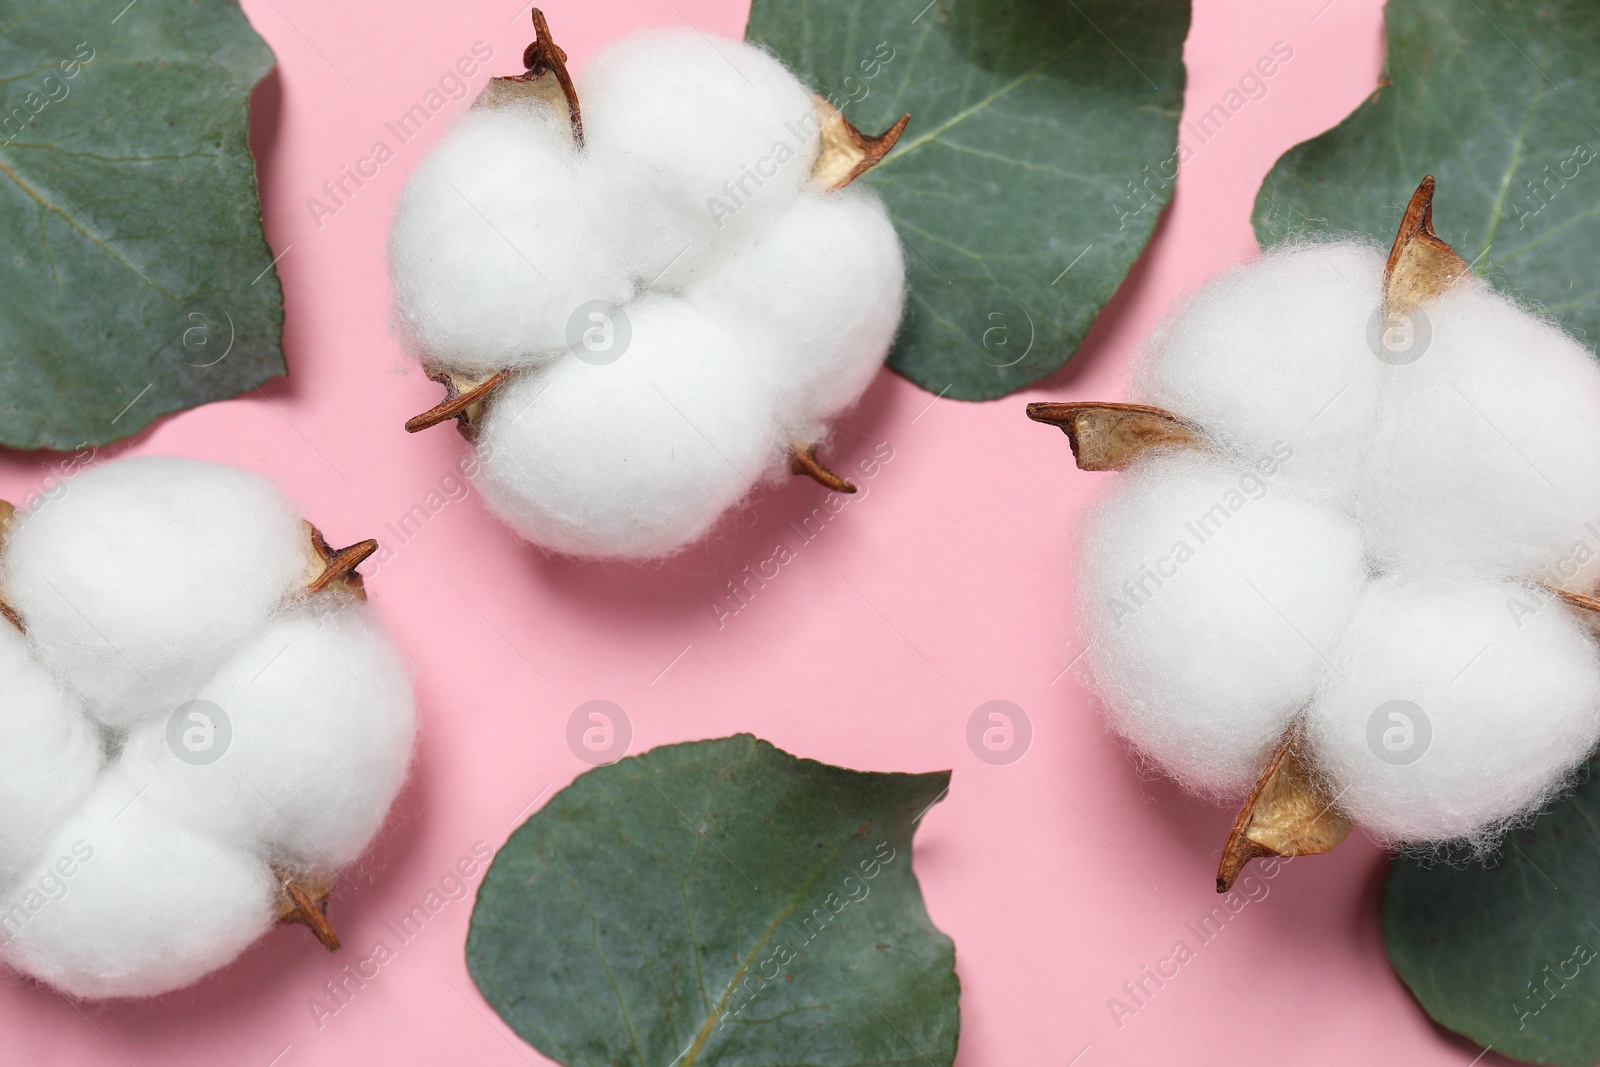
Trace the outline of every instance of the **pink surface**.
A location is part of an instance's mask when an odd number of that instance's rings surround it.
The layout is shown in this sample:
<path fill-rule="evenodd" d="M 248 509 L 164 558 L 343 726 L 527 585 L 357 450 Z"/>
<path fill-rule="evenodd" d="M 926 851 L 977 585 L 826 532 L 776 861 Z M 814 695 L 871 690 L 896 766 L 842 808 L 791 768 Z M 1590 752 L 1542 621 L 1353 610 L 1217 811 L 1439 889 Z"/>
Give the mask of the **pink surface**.
<path fill-rule="evenodd" d="M 1218 903 L 1211 880 L 1232 812 L 1186 798 L 1164 781 L 1144 781 L 1065 667 L 1077 655 L 1068 629 L 1068 533 L 1098 480 L 1074 470 L 1064 438 L 1023 418 L 1027 399 L 1118 398 L 1135 345 L 1176 296 L 1255 249 L 1248 218 L 1257 184 L 1281 151 L 1337 122 L 1374 87 L 1382 55 L 1378 0 L 1199 0 L 1188 48 L 1187 115 L 1206 111 L 1281 39 L 1295 54 L 1208 144 L 1197 144 L 1154 242 L 1072 366 L 1029 393 L 981 406 L 940 400 L 885 372 L 847 423 L 833 457 L 852 469 L 876 449 L 893 456 L 809 543 L 792 529 L 824 500 L 821 488 L 798 480 L 761 496 L 736 528 L 672 564 L 642 569 L 575 564 L 517 545 L 474 496 L 448 500 L 462 443 L 448 428 L 409 438 L 401 424 L 439 395 L 390 338 L 383 241 L 399 186 L 448 121 L 440 114 L 335 213 L 315 220 L 307 202 L 358 160 L 480 40 L 494 51 L 487 73 L 513 73 L 529 33 L 526 11 L 501 2 L 245 0 L 246 11 L 278 55 L 279 70 L 257 95 L 257 130 L 268 230 L 286 290 L 289 381 L 160 422 L 132 451 L 216 458 L 273 476 L 338 543 L 376 535 L 397 552 L 369 578 L 373 601 L 414 663 L 423 724 L 414 777 L 378 847 L 330 912 L 348 947 L 330 957 L 300 928 L 281 929 L 211 981 L 156 1002 L 85 1008 L 16 982 L 0 987 L 7 1061 L 46 1064 L 543 1064 L 482 1003 L 462 963 L 471 898 L 450 903 L 404 945 L 384 925 L 411 910 L 478 841 L 496 849 L 524 816 L 585 768 L 564 742 L 568 714 L 593 697 L 617 701 L 632 719 L 634 748 L 750 730 L 797 754 L 866 769 L 955 769 L 951 795 L 925 818 L 914 857 L 933 920 L 956 940 L 963 989 L 960 1064 L 1468 1064 L 1478 1050 L 1430 1025 L 1387 966 L 1377 923 L 1384 857 L 1363 840 L 1285 867 L 1207 944 L 1188 930 Z M 691 22 L 706 32 L 741 34 L 748 0 L 545 0 L 550 20 L 575 63 L 634 27 Z M 982 763 L 965 741 L 970 713 L 991 698 L 1016 702 L 1032 720 L 1032 749 L 1011 766 Z M 1116 1017 L 1108 1004 L 1183 939 L 1196 955 L 1134 1012 Z M 719 627 L 724 584 L 768 559 L 786 541 L 796 556 Z M 35 454 L 0 459 L 0 495 L 16 500 L 38 486 L 60 457 Z M 382 939 L 396 955 L 341 1005 L 323 990 Z M 442 506 L 402 541 L 398 522 L 433 491 Z"/>

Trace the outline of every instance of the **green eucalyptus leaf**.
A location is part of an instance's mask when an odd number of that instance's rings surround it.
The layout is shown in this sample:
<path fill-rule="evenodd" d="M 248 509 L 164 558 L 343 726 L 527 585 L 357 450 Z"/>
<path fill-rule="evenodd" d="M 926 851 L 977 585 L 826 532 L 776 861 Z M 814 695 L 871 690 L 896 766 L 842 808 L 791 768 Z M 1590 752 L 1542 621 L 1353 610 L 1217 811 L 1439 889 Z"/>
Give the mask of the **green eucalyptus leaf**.
<path fill-rule="evenodd" d="M 1529 826 L 1511 831 L 1488 864 L 1466 856 L 1397 859 L 1389 872 L 1383 901 L 1383 927 L 1391 963 L 1431 1017 L 1441 1024 L 1507 1056 L 1532 1062 L 1577 1067 L 1600 1063 L 1600 783 L 1588 774 L 1577 788 Z"/>
<path fill-rule="evenodd" d="M 1588 0 L 1390 0 L 1385 12 L 1387 82 L 1337 127 L 1286 152 L 1267 176 L 1253 212 L 1257 236 L 1263 245 L 1318 231 L 1365 233 L 1388 247 L 1409 197 L 1425 174 L 1437 178 L 1434 223 L 1439 235 L 1499 288 L 1546 308 L 1579 338 L 1600 339 L 1600 275 L 1593 252 L 1600 238 L 1596 191 L 1600 186 L 1600 81 L 1600 7 Z"/>
<path fill-rule="evenodd" d="M 120 13 L 98 0 L 0 0 L 0 286 L 0 445 L 68 449 L 129 437 L 163 414 L 241 393 L 285 371 L 281 348 L 282 296 L 263 229 L 247 132 L 247 98 L 274 60 L 233 0 L 132 4 Z"/>
<path fill-rule="evenodd" d="M 959 1025 L 953 945 L 928 918 L 911 865 L 911 841 L 918 819 L 947 789 L 949 774 L 864 773 L 794 757 L 748 734 L 665 747 L 584 773 L 515 831 L 494 860 L 479 891 L 467 944 L 468 969 L 481 992 L 508 1025 L 538 1050 L 568 1067 L 676 1067 L 793 1064 L 822 1067 L 910 1064 L 947 1067 L 954 1061 Z"/>
<path fill-rule="evenodd" d="M 1172 192 L 1185 73 L 1181 56 L 1191 13 L 1185 0 L 753 0 L 747 37 L 773 50 L 865 133 L 877 134 L 907 112 L 912 122 L 892 154 L 859 179 L 882 193 L 906 247 L 910 286 L 909 309 L 889 365 L 932 393 L 968 400 L 999 398 L 1054 372 L 1071 357 L 1143 248 Z"/>

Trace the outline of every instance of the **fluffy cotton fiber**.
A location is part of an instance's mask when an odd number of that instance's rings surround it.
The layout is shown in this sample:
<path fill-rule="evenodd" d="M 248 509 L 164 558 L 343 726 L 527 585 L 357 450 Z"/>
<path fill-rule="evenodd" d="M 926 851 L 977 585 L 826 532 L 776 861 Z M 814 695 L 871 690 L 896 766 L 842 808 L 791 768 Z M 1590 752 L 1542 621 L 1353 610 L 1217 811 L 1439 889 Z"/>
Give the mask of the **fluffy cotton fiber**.
<path fill-rule="evenodd" d="M 1280 478 L 1300 495 L 1347 507 L 1361 470 L 1349 457 L 1364 447 L 1376 418 L 1382 366 L 1367 343 L 1368 320 L 1380 302 L 1384 259 L 1375 249 L 1348 242 L 1269 251 L 1256 262 L 1228 271 L 1204 285 L 1156 331 L 1134 387 L 1134 400 L 1178 412 L 1205 431 L 1218 445 L 1251 462 L 1272 454 L 1273 447 L 1288 441 L 1295 455 Z"/>
<path fill-rule="evenodd" d="M 599 232 L 586 213 L 572 209 L 580 197 L 579 159 L 566 118 L 530 101 L 470 111 L 446 135 L 407 182 L 390 237 L 391 260 L 405 268 L 392 271 L 400 329 L 408 344 L 434 361 L 469 374 L 490 374 L 503 368 L 533 365 L 565 350 L 568 319 L 573 308 L 593 299 L 624 303 L 633 289 L 622 270 L 602 256 Z"/>
<path fill-rule="evenodd" d="M 1386 840 L 1436 840 L 1471 837 L 1512 817 L 1541 800 L 1600 740 L 1600 659 L 1591 633 L 1557 602 L 1518 583 L 1470 579 L 1389 577 L 1373 582 L 1366 591 L 1306 723 L 1315 762 L 1338 787 L 1341 808 Z"/>
<path fill-rule="evenodd" d="M 1600 659 L 1588 621 L 1543 587 L 1592 592 L 1600 567 L 1600 375 L 1593 355 L 1554 326 L 1469 277 L 1410 314 L 1409 350 L 1383 344 L 1378 329 L 1384 262 L 1376 248 L 1326 242 L 1276 250 L 1205 285 L 1156 331 L 1136 378 L 1135 399 L 1168 409 L 1204 432 L 1202 448 L 1153 451 L 1115 481 L 1087 519 L 1080 541 L 1078 612 L 1088 674 L 1106 704 L 1111 724 L 1156 764 L 1196 790 L 1239 795 L 1254 782 L 1291 723 L 1304 722 L 1306 758 L 1341 808 L 1382 842 L 1488 840 L 1496 830 L 1547 800 L 1600 741 Z M 1215 533 L 1195 520 L 1215 514 Z"/>
<path fill-rule="evenodd" d="M 92 468 L 13 522 L 0 549 L 0 595 L 22 620 L 25 633 L 0 620 L 0 959 L 70 994 L 85 997 L 144 996 L 179 988 L 233 959 L 276 920 L 280 889 L 271 867 L 324 872 L 355 859 L 371 840 L 404 778 L 414 732 L 412 697 L 404 666 L 362 601 L 339 588 L 301 596 L 312 568 L 306 527 L 271 483 L 233 468 L 182 459 L 129 459 Z"/>
<path fill-rule="evenodd" d="M 510 367 L 516 376 L 490 397 L 479 437 L 485 497 L 498 515 L 531 541 L 574 555 L 635 559 L 665 556 L 701 536 L 760 480 L 786 471 L 789 447 L 817 444 L 831 419 L 857 401 L 889 352 L 903 309 L 906 266 L 882 200 L 863 186 L 824 190 L 811 179 L 820 149 L 820 120 L 808 89 L 773 57 L 753 46 L 684 29 L 638 34 L 597 55 L 576 77 L 585 143 L 574 143 L 566 114 L 539 103 L 474 108 L 442 139 L 406 185 L 390 239 L 390 260 L 400 337 L 424 363 L 473 380 Z"/>
<path fill-rule="evenodd" d="M 1154 458 L 1133 472 L 1082 533 L 1081 611 L 1097 637 L 1085 659 L 1093 672 L 1108 682 L 1108 700 L 1118 729 L 1143 740 L 1150 755 L 1192 787 L 1234 791 L 1251 783 L 1325 666 L 1318 648 L 1332 646 L 1342 632 L 1365 579 L 1360 534 L 1347 519 L 1317 504 L 1292 497 L 1274 483 L 1276 476 L 1197 453 Z"/>
<path fill-rule="evenodd" d="M 746 352 L 711 317 L 678 300 L 653 295 L 632 308 L 633 342 L 626 358 L 602 366 L 568 359 L 511 382 L 485 419 L 479 443 L 484 459 L 482 487 L 491 506 L 531 539 L 556 550 L 618 556 L 657 556 L 699 536 L 721 511 L 740 500 L 762 474 L 777 443 L 770 420 L 770 390 Z"/>
<path fill-rule="evenodd" d="M 1388 379 L 1362 494 L 1362 516 L 1374 555 L 1387 566 L 1420 565 L 1466 573 L 1497 574 L 1592 586 L 1596 567 L 1563 564 L 1579 541 L 1597 541 L 1586 524 L 1600 520 L 1600 381 L 1593 354 L 1554 325 L 1530 315 L 1477 279 L 1469 279 L 1424 308 L 1432 338 L 1424 355 L 1413 363 L 1383 368 Z"/>
<path fill-rule="evenodd" d="M 0 561 L 0 585 L 9 604 L 25 617 L 37 656 L 84 699 L 90 714 L 105 725 L 124 727 L 165 714 L 200 683 L 217 658 L 228 654 L 295 586 L 307 564 L 300 518 L 270 483 L 219 465 L 177 459 L 135 459 L 95 469 L 74 479 L 67 490 L 15 523 Z"/>

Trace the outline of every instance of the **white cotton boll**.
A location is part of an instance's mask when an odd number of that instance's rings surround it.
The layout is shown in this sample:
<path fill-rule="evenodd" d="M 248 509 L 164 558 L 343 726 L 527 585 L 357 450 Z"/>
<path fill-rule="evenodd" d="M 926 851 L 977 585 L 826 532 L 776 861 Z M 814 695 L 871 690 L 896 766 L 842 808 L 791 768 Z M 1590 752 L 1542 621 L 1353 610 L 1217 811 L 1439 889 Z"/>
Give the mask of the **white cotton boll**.
<path fill-rule="evenodd" d="M 1196 453 L 1156 454 L 1115 483 L 1080 531 L 1077 603 L 1081 636 L 1089 644 L 1084 659 L 1115 729 L 1174 777 L 1202 793 L 1236 793 L 1252 784 L 1289 723 L 1311 699 L 1366 578 L 1359 532 L 1336 512 L 1287 494 L 1271 464 L 1248 468 Z"/>
<path fill-rule="evenodd" d="M 759 339 L 758 348 L 767 355 L 766 374 L 780 390 L 779 405 L 787 426 L 798 439 L 815 440 L 822 422 L 857 401 L 886 358 L 902 317 L 905 289 L 905 266 L 897 233 L 879 196 L 864 187 L 852 186 L 838 192 L 807 192 L 771 232 L 756 236 L 751 246 L 734 253 L 719 271 L 685 290 L 685 299 L 732 326 L 741 339 Z"/>
<path fill-rule="evenodd" d="M 210 674 L 216 660 L 257 627 L 302 580 L 307 565 L 304 528 L 294 510 L 270 482 L 237 468 L 186 459 L 136 458 L 100 466 L 68 480 L 60 493 L 30 513 L 19 512 L 6 542 L 1 583 L 7 600 L 21 615 L 39 659 L 85 699 L 89 713 L 105 724 L 123 726 L 168 713 Z"/>
<path fill-rule="evenodd" d="M 1371 451 L 1370 479 L 1361 504 L 1374 555 L 1385 565 L 1427 566 L 1462 573 L 1502 574 L 1571 584 L 1600 550 L 1600 372 L 1593 354 L 1551 323 L 1532 316 L 1479 279 L 1466 279 L 1421 309 L 1431 335 L 1416 361 L 1387 368 L 1387 392 Z"/>
<path fill-rule="evenodd" d="M 593 186 L 596 220 L 616 247 L 625 249 L 636 282 L 673 290 L 706 270 L 718 252 L 770 227 L 792 206 L 807 183 L 818 154 L 820 125 L 808 90 L 776 59 L 754 46 L 685 28 L 653 31 L 629 37 L 592 58 L 575 80 L 585 128 L 586 181 Z"/>
<path fill-rule="evenodd" d="M 1340 807 L 1381 840 L 1434 841 L 1465 837 L 1478 838 L 1547 797 L 1600 740 L 1600 659 L 1591 636 L 1569 609 L 1521 584 L 1502 581 L 1388 578 L 1372 584 L 1362 598 L 1324 689 L 1306 721 L 1315 766 L 1330 782 Z"/>
<path fill-rule="evenodd" d="M 568 321 L 588 302 L 624 303 L 632 290 L 620 267 L 609 262 L 589 216 L 581 210 L 578 156 L 567 116 L 538 100 L 471 110 L 454 125 L 409 179 L 397 208 L 389 243 L 389 263 L 402 341 L 428 363 L 471 375 L 542 362 L 568 350 Z"/>
<path fill-rule="evenodd" d="M 498 391 L 484 419 L 477 443 L 483 462 L 482 492 L 492 509 L 525 537 L 554 550 L 585 556 L 639 558 L 666 555 L 704 533 L 723 511 L 740 501 L 766 471 L 776 454 L 773 390 L 758 373 L 759 356 L 727 334 L 707 316 L 674 297 L 646 297 L 626 310 L 629 343 L 612 362 L 600 364 L 572 358 L 518 376 Z"/>
<path fill-rule="evenodd" d="M 86 808 L 53 833 L 40 860 L 0 897 L 0 955 L 8 964 L 72 996 L 90 998 L 152 996 L 185 986 L 230 961 L 270 928 L 275 919 L 276 883 L 264 859 L 201 835 L 176 822 L 162 820 L 141 803 L 122 776 L 110 772 Z"/>
<path fill-rule="evenodd" d="M 414 708 L 404 664 L 362 602 L 341 598 L 335 611 L 323 613 L 310 606 L 273 621 L 235 652 L 196 696 L 198 702 L 191 743 L 170 733 L 166 723 L 153 723 L 130 736 L 122 758 L 130 781 L 145 788 L 138 801 L 174 821 L 232 842 L 262 844 L 269 854 L 308 866 L 344 865 L 358 857 L 379 827 L 406 775 L 414 734 Z"/>
<path fill-rule="evenodd" d="M 1369 325 L 1380 304 L 1384 258 L 1375 248 L 1353 242 L 1294 245 L 1264 254 L 1205 283 L 1157 331 L 1148 344 L 1133 389 L 1133 400 L 1169 410 L 1200 427 L 1216 442 L 1250 462 L 1284 447 L 1293 452 L 1282 473 L 1283 484 L 1331 506 L 1347 507 L 1362 474 L 1362 459 L 1376 414 L 1383 365 L 1368 342 Z"/>
<path fill-rule="evenodd" d="M 0 885 L 8 885 L 39 856 L 49 835 L 81 805 L 92 789 L 104 758 L 100 740 L 73 700 L 47 671 L 33 661 L 26 639 L 11 626 L 0 621 Z"/>

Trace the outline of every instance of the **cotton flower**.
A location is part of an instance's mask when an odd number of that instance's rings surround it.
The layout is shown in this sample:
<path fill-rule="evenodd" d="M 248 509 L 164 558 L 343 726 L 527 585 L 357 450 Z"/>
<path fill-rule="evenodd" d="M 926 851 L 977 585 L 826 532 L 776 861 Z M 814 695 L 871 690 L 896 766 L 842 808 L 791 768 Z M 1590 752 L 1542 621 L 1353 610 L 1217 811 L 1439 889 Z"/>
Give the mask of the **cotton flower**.
<path fill-rule="evenodd" d="M 1205 284 L 1155 332 L 1135 376 L 1134 405 L 1038 405 L 1030 414 L 1068 429 L 1082 466 L 1121 469 L 1078 531 L 1077 610 L 1087 678 L 1103 700 L 1111 725 L 1151 762 L 1198 792 L 1236 796 L 1271 778 L 1275 752 L 1291 754 L 1285 773 L 1312 781 L 1320 804 L 1385 842 L 1469 841 L 1479 844 L 1551 798 L 1600 741 L 1600 664 L 1585 598 L 1600 575 L 1600 375 L 1593 354 L 1552 323 L 1477 280 L 1430 230 L 1432 179 L 1419 192 L 1392 257 L 1356 241 L 1280 247 Z"/>
<path fill-rule="evenodd" d="M 685 28 L 638 34 L 594 56 L 573 82 L 536 11 L 541 37 L 530 50 L 527 76 L 495 79 L 410 176 L 396 213 L 388 245 L 397 332 L 404 345 L 451 391 L 446 403 L 407 425 L 417 430 L 454 415 L 482 455 L 484 496 L 492 510 L 524 537 L 550 549 L 580 556 L 643 559 L 668 555 L 700 537 L 762 482 L 794 466 L 843 491 L 854 491 L 814 458 L 831 420 L 858 400 L 887 356 L 904 310 L 905 268 L 897 236 L 880 197 L 848 181 L 891 148 L 905 122 L 880 139 L 862 137 L 768 52 Z"/>
<path fill-rule="evenodd" d="M 0 837 L 0 959 L 70 995 L 93 998 L 155 995 L 187 984 L 230 961 L 279 920 L 296 917 L 335 945 L 321 910 L 336 869 L 355 860 L 371 840 L 405 777 L 414 733 L 413 700 L 404 664 L 368 610 L 353 566 L 374 543 L 334 554 L 269 482 L 236 469 L 185 459 L 128 459 L 83 472 L 8 523 L 0 549 Z"/>

